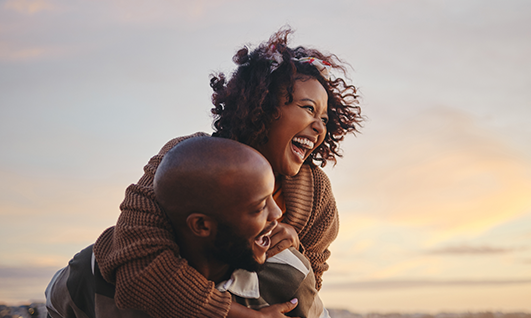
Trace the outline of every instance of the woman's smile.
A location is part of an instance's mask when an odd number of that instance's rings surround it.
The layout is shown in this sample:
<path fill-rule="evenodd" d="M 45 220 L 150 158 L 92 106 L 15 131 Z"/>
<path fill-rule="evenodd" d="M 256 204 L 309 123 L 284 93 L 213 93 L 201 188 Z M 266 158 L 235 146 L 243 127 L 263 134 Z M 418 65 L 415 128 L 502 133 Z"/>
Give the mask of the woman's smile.
<path fill-rule="evenodd" d="M 268 142 L 257 148 L 270 162 L 275 173 L 287 176 L 293 176 L 298 173 L 303 163 L 316 148 L 321 144 L 325 137 L 326 133 L 326 122 L 328 118 L 327 112 L 328 96 L 326 91 L 319 81 L 311 77 L 308 77 L 297 80 L 294 84 L 293 95 L 293 100 L 290 104 L 281 105 L 279 109 L 281 115 L 272 124 L 271 128 L 268 135 Z"/>
<path fill-rule="evenodd" d="M 301 137 L 296 137 L 292 139 L 292 148 L 293 146 L 295 152 L 300 156 L 301 160 L 305 160 L 309 154 L 309 153 L 307 154 L 308 150 L 310 152 L 314 149 L 315 143 L 307 138 Z"/>

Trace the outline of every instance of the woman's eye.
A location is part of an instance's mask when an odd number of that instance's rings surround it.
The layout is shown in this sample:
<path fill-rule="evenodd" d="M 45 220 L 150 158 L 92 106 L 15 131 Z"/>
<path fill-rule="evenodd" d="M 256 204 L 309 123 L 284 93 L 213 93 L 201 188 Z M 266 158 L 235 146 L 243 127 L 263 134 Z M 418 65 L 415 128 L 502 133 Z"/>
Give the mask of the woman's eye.
<path fill-rule="evenodd" d="M 314 107 L 309 105 L 308 106 L 304 106 L 302 107 L 306 109 L 311 113 L 315 112 L 314 111 Z"/>
<path fill-rule="evenodd" d="M 324 118 L 326 117 L 322 118 L 323 123 L 326 124 L 328 123 L 328 118 Z"/>

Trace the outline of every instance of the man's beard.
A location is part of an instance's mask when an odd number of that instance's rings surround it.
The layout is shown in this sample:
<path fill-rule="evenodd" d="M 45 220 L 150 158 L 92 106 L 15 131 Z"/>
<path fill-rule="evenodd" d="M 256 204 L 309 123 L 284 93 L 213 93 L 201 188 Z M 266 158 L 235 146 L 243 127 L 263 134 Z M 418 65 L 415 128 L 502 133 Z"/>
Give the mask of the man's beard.
<path fill-rule="evenodd" d="M 253 251 L 248 240 L 234 233 L 236 232 L 226 222 L 218 222 L 218 226 L 215 240 L 210 252 L 219 260 L 229 265 L 234 269 L 243 269 L 252 272 L 257 272 L 261 270 L 263 266 L 255 260 Z"/>

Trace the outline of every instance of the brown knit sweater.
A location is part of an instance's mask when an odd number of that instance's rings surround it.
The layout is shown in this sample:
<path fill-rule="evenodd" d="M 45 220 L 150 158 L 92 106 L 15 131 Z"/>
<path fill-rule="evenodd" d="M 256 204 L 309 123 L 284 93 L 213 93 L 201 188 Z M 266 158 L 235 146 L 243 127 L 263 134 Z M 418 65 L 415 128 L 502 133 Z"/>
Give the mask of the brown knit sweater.
<path fill-rule="evenodd" d="M 115 301 L 120 308 L 130 308 L 144 310 L 154 317 L 226 317 L 231 303 L 231 294 L 216 291 L 213 282 L 207 280 L 184 260 L 178 256 L 179 252 L 169 220 L 156 203 L 152 186 L 155 172 L 164 155 L 179 142 L 192 137 L 209 135 L 202 133 L 196 134 L 171 140 L 148 163 L 144 168 L 145 173 L 137 183 L 127 187 L 125 198 L 120 207 L 122 212 L 115 227 L 105 230 L 95 243 L 94 252 L 104 279 L 116 283 Z M 328 247 L 337 236 L 339 223 L 336 205 L 329 180 L 323 171 L 317 167 L 303 165 L 299 173 L 294 177 L 284 179 L 282 187 L 287 209 L 283 222 L 292 225 L 297 231 L 304 254 L 311 262 L 316 278 L 317 290 L 321 287 L 322 275 L 328 268 L 326 261 L 330 255 Z"/>

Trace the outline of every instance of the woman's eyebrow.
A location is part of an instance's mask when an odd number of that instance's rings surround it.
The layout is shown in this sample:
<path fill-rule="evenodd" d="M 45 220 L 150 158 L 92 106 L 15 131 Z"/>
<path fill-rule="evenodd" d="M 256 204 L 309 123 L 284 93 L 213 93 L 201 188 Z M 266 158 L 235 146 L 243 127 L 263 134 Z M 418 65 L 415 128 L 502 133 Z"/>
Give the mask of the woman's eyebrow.
<path fill-rule="evenodd" d="M 315 104 L 317 103 L 313 100 L 309 98 L 303 98 L 299 101 L 309 101 Z"/>

